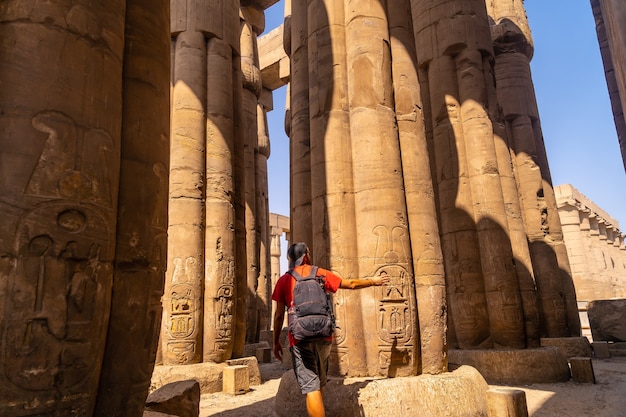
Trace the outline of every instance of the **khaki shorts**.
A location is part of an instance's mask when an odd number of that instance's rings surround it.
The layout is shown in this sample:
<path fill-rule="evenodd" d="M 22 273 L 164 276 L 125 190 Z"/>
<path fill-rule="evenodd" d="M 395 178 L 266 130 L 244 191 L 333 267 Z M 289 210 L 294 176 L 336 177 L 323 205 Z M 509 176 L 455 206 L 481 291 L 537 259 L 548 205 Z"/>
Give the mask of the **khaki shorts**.
<path fill-rule="evenodd" d="M 321 389 L 326 384 L 327 380 L 328 365 L 332 342 L 325 340 L 318 340 L 314 341 L 302 341 L 298 343 L 290 349 L 296 377 L 301 388 L 302 394 L 307 394 Z"/>

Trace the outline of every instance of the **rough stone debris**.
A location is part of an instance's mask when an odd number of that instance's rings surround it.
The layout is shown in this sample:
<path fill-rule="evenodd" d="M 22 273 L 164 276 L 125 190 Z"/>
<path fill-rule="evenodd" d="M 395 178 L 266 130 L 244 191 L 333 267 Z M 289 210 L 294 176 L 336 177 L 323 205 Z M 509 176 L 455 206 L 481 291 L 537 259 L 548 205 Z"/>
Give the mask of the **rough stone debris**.
<path fill-rule="evenodd" d="M 270 93 L 259 55 L 265 11 L 275 0 L 129 0 L 114 2 L 47 1 L 44 7 L 24 7 L 20 0 L 0 2 L 0 82 L 8 87 L 0 97 L 2 176 L 0 243 L 0 313 L 1 340 L 0 415 L 141 415 L 155 366 L 184 367 L 235 360 L 270 327 L 271 251 L 267 194 L 267 160 L 270 150 L 265 113 L 271 106 Z M 315 261 L 349 278 L 388 273 L 391 285 L 334 297 L 339 328 L 332 356 L 332 373 L 343 376 L 394 377 L 448 374 L 447 347 L 458 351 L 510 349 L 526 353 L 542 339 L 581 336 L 576 297 L 550 177 L 529 66 L 533 45 L 522 3 L 511 0 L 452 0 L 444 3 L 428 0 L 342 2 L 287 3 L 279 70 L 266 72 L 279 84 L 290 83 L 285 125 L 290 137 L 290 240 L 309 242 Z M 614 2 L 606 1 L 616 13 L 604 17 L 609 26 L 625 16 Z"/>
<path fill-rule="evenodd" d="M 184 381 L 180 381 L 168 384 L 151 393 L 146 400 L 146 410 L 180 416 L 181 417 L 198 417 L 199 413 L 200 395 L 200 386 L 198 382 L 194 380 L 188 380 Z M 144 417 L 146 416 L 144 411 Z"/>
<path fill-rule="evenodd" d="M 592 336 L 594 341 L 621 342 L 626 342 L 626 299 L 618 299 L 614 300 L 595 300 L 588 303 L 587 312 L 588 313 Z"/>
<path fill-rule="evenodd" d="M 464 366 L 452 372 L 439 375 L 422 375 L 414 377 L 405 377 L 376 379 L 366 378 L 351 378 L 347 379 L 331 378 L 324 392 L 324 402 L 327 415 L 342 417 L 352 417 L 363 416 L 374 417 L 412 415 L 451 417 L 481 415 L 485 416 L 487 408 L 485 393 L 489 387 L 480 374 L 473 367 Z M 306 415 L 306 406 L 293 372 L 288 370 L 282 377 L 276 394 L 275 407 L 277 415 L 282 417 Z M 454 402 L 445 400 L 453 398 Z"/>

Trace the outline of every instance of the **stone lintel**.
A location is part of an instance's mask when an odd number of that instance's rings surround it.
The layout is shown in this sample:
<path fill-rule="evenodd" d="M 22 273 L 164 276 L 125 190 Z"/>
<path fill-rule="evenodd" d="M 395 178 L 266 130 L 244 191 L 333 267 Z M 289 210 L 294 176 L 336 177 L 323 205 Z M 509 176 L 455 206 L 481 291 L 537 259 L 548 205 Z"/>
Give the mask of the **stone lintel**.
<path fill-rule="evenodd" d="M 259 102 L 263 107 L 266 112 L 270 112 L 274 109 L 273 94 L 272 90 L 267 89 L 263 88 L 261 92 L 261 94 L 259 98 Z"/>
<path fill-rule="evenodd" d="M 259 8 L 263 10 L 265 10 L 279 2 L 279 0 L 241 0 L 240 2 L 241 6 L 254 6 Z"/>
<path fill-rule="evenodd" d="M 269 223 L 270 227 L 282 230 L 284 232 L 290 232 L 290 217 L 274 213 L 270 213 L 269 219 Z"/>
<path fill-rule="evenodd" d="M 570 184 L 563 184 L 555 187 L 554 188 L 558 208 L 568 205 L 577 207 L 582 211 L 588 210 L 600 220 L 607 224 L 612 225 L 615 229 L 619 230 L 619 223 L 607 213 L 594 203 L 591 200 Z"/>
<path fill-rule="evenodd" d="M 290 77 L 289 58 L 284 51 L 283 42 L 283 36 L 284 24 L 280 26 L 268 33 L 258 38 L 259 62 L 260 67 L 263 87 L 272 91 L 287 84 Z"/>

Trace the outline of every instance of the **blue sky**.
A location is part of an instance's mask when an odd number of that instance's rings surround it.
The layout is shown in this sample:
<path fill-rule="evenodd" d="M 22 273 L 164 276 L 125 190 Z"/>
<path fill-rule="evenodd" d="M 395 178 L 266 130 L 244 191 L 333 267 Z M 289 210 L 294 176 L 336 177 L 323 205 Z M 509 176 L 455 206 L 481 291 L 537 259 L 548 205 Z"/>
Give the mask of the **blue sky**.
<path fill-rule="evenodd" d="M 622 161 L 612 114 L 589 0 L 524 0 L 535 45 L 535 52 L 531 66 L 549 164 L 554 185 L 570 183 L 621 224 L 622 233 L 626 227 L 626 176 Z M 285 87 L 274 92 L 274 110 L 268 114 L 271 145 L 271 154 L 268 164 L 270 212 L 289 215 L 289 178 L 288 139 L 284 132 L 284 105 Z M 266 21 L 267 33 L 282 22 L 284 8 L 282 0 L 266 11 Z"/>

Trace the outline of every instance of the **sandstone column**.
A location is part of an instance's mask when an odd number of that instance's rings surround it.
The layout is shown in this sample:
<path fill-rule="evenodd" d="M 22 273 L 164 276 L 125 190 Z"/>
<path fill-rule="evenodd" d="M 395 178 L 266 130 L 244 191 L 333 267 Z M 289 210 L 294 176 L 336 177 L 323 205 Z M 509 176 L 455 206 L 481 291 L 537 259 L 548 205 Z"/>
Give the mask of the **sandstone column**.
<path fill-rule="evenodd" d="M 207 64 L 206 40 L 203 33 L 196 31 L 185 31 L 176 35 L 173 42 L 174 56 L 172 64 L 172 105 L 170 185 L 168 227 L 169 242 L 168 247 L 168 270 L 163 300 L 164 313 L 161 337 L 162 360 L 165 365 L 181 365 L 202 362 L 203 314 L 203 293 L 204 237 L 205 163 Z"/>
<path fill-rule="evenodd" d="M 354 209 L 352 159 L 348 109 L 346 104 L 348 70 L 346 64 L 344 3 L 326 1 L 309 8 L 308 45 L 309 74 L 310 152 L 310 163 L 312 210 L 312 218 L 294 221 L 293 217 L 299 215 L 292 211 L 292 228 L 301 222 L 311 223 L 313 256 L 314 262 L 350 277 L 358 277 L 358 266 L 354 255 L 356 251 L 356 228 Z M 344 374 L 357 363 L 363 366 L 366 361 L 362 351 L 352 351 L 351 346 L 364 337 L 361 314 L 349 314 L 359 310 L 360 302 L 359 294 L 340 292 L 334 298 L 338 329 L 335 333 L 336 343 L 333 350 L 332 372 Z M 292 90 L 299 88 L 298 80 L 292 76 Z M 294 18 L 301 10 L 293 9 Z M 296 105 L 292 96 L 292 108 Z M 295 230 L 291 234 L 295 239 Z"/>
<path fill-rule="evenodd" d="M 273 289 L 271 275 L 270 240 L 268 186 L 268 177 L 267 164 L 270 153 L 270 141 L 268 129 L 266 112 L 263 105 L 257 103 L 257 111 L 258 139 L 255 165 L 256 169 L 256 201 L 258 233 L 257 241 L 259 257 L 258 261 L 259 269 L 258 287 L 257 291 L 259 319 L 257 332 L 270 329 L 272 317 L 271 312 L 271 294 Z"/>
<path fill-rule="evenodd" d="M 290 42 L 291 50 L 286 52 L 290 57 L 291 80 L 290 85 L 290 108 L 291 118 L 289 131 L 290 135 L 290 213 L 291 224 L 290 228 L 293 243 L 304 241 L 313 246 L 312 226 L 310 220 L 299 221 L 295 219 L 311 219 L 311 196 L 310 157 L 309 153 L 310 141 L 309 112 L 309 70 L 308 55 L 307 4 L 292 5 Z"/>
<path fill-rule="evenodd" d="M 421 369 L 422 373 L 435 374 L 447 371 L 446 348 L 446 315 L 440 313 L 446 310 L 446 296 L 444 268 L 440 242 L 432 179 L 425 132 L 423 108 L 418 77 L 417 63 L 410 11 L 410 1 L 387 3 L 386 11 L 389 21 L 395 108 L 399 135 L 403 175 L 407 204 L 407 212 L 410 235 L 421 237 L 411 241 L 419 322 L 421 359 Z"/>
<path fill-rule="evenodd" d="M 169 233 L 173 240 L 169 248 L 162 347 L 164 364 L 185 364 L 206 361 L 221 362 L 232 357 L 237 350 L 237 335 L 245 336 L 245 328 L 236 328 L 245 322 L 245 298 L 247 293 L 243 274 L 237 274 L 237 268 L 246 268 L 245 247 L 246 239 L 237 239 L 237 231 L 243 231 L 244 204 L 242 199 L 244 182 L 236 173 L 243 173 L 243 144 L 238 141 L 236 123 L 241 123 L 237 97 L 242 85 L 238 75 L 240 34 L 239 2 L 212 1 L 171 0 L 171 33 L 174 40 L 172 75 L 173 91 L 172 110 L 173 156 L 170 199 L 172 207 L 169 222 Z M 243 350 L 242 338 L 238 343 Z"/>
<path fill-rule="evenodd" d="M 592 275 L 588 266 L 589 262 L 583 241 L 580 223 L 580 217 L 578 208 L 574 205 L 568 205 L 560 209 L 560 217 L 563 229 L 564 237 L 566 239 L 573 280 L 576 288 L 577 298 L 580 301 L 590 301 L 594 299 L 593 294 L 593 286 Z"/>
<path fill-rule="evenodd" d="M 242 93 L 242 131 L 244 138 L 245 215 L 247 270 L 246 333 L 246 343 L 252 343 L 257 340 L 259 315 L 257 290 L 259 277 L 259 257 L 258 234 L 259 230 L 256 200 L 256 157 L 258 140 L 257 115 L 257 104 L 261 91 L 261 82 L 256 43 L 256 33 L 253 26 L 254 22 L 249 21 L 246 13 L 242 13 L 241 34 L 240 38 L 241 50 L 241 64 L 243 88 Z"/>
<path fill-rule="evenodd" d="M 492 51 L 484 2 L 464 2 L 462 7 L 453 1 L 443 3 L 423 0 L 411 2 L 420 65 L 426 67 L 430 93 L 430 109 L 434 134 L 435 163 L 440 195 L 444 252 L 450 289 L 456 297 L 449 300 L 452 313 L 451 323 L 456 329 L 456 339 L 460 346 L 489 347 L 493 344 L 497 346 L 526 347 L 526 342 L 520 286 L 514 266 L 503 192 L 498 173 L 498 155 L 494 142 L 494 130 L 489 116 L 488 87 L 491 71 L 489 57 Z M 467 244 L 457 244 L 460 238 L 470 239 Z M 460 12 L 449 14 L 458 7 Z M 438 82 L 439 76 L 447 81 Z M 475 252 L 465 254 L 466 250 Z"/>
<path fill-rule="evenodd" d="M 541 131 L 529 64 L 533 49 L 532 40 L 522 2 L 515 0 L 492 0 L 487 2 L 488 10 L 494 24 L 491 28 L 496 58 L 495 72 L 498 90 L 498 98 L 507 125 L 508 143 L 512 153 L 526 233 L 530 244 L 530 251 L 543 321 L 543 331 L 547 336 L 560 337 L 579 334 L 579 323 L 574 291 L 567 255 L 563 239 Z"/>
<path fill-rule="evenodd" d="M 622 0 L 591 0 L 592 11 L 596 22 L 596 30 L 605 72 L 608 90 L 624 166 L 626 169 L 626 116 L 624 112 L 626 105 L 626 37 L 622 28 L 623 21 L 626 17 L 626 8 Z"/>
<path fill-rule="evenodd" d="M 2 159 L 0 249 L 0 325 L 2 329 L 0 368 L 0 415 L 93 415 L 97 403 L 106 403 L 108 415 L 118 414 L 120 402 L 128 404 L 126 416 L 139 416 L 137 408 L 145 399 L 155 356 L 165 264 L 165 232 L 167 211 L 168 127 L 168 6 L 159 0 L 150 5 L 137 1 L 92 4 L 49 1 L 44 7 L 24 8 L 20 1 L 4 1 L 0 7 L 0 83 L 5 87 L 0 97 L 0 154 Z M 119 376 L 110 364 L 117 363 L 128 373 L 119 392 L 111 381 Z M 141 152 L 147 146 L 154 152 Z"/>
<path fill-rule="evenodd" d="M 233 155 L 238 152 L 235 146 L 234 129 L 233 78 L 232 74 L 233 58 L 233 48 L 220 38 L 213 38 L 207 41 L 207 79 L 206 162 L 205 244 L 204 294 L 203 292 L 204 317 L 203 361 L 223 362 L 231 357 L 233 349 L 236 283 L 235 264 L 237 260 L 235 250 L 235 235 L 234 176 Z"/>
<path fill-rule="evenodd" d="M 595 284 L 600 282 L 598 278 L 599 273 L 594 254 L 593 243 L 591 237 L 591 228 L 589 216 L 590 209 L 584 209 L 579 213 L 580 221 L 580 227 L 584 248 L 588 262 L 587 267 L 589 270 L 589 275 L 587 279 L 591 282 L 590 289 L 592 299 L 597 299 L 597 292 L 600 288 Z"/>
<path fill-rule="evenodd" d="M 163 294 L 167 251 L 167 217 L 169 173 L 169 101 L 170 41 L 168 30 L 170 15 L 167 0 L 126 0 L 125 44 L 123 82 L 122 138 L 115 270 L 110 321 L 105 354 L 94 416 L 141 416 L 150 385 L 150 377 L 154 367 L 162 313 L 161 298 Z"/>

